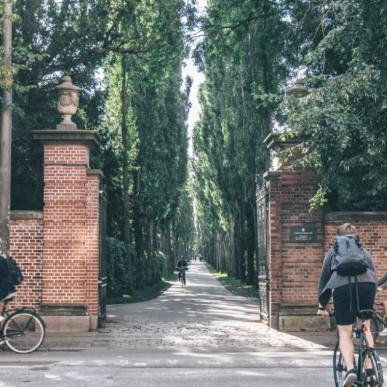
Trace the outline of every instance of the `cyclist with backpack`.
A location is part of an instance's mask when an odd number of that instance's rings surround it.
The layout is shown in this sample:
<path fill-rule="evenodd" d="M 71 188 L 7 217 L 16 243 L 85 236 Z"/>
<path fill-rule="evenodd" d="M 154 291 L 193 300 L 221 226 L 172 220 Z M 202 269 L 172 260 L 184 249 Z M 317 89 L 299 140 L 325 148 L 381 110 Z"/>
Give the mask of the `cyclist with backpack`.
<path fill-rule="evenodd" d="M 337 234 L 334 245 L 327 253 L 324 259 L 318 290 L 319 294 L 319 304 L 317 314 L 322 317 L 329 317 L 329 311 L 327 306 L 331 296 L 333 296 L 334 311 L 338 330 L 340 351 L 348 371 L 341 386 L 346 387 L 352 386 L 357 380 L 354 362 L 354 349 L 352 337 L 352 326 L 356 321 L 358 310 L 373 309 L 375 299 L 377 278 L 375 272 L 375 267 L 371 254 L 362 247 L 355 227 L 349 223 L 345 223 L 337 228 Z M 373 347 L 373 339 L 369 329 L 366 335 L 370 346 Z"/>

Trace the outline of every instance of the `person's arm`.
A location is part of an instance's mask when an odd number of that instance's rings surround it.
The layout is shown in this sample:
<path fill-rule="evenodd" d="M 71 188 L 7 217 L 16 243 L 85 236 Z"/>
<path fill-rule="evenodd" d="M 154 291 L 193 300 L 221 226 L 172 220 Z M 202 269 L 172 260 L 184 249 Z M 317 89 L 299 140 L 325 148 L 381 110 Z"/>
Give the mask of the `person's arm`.
<path fill-rule="evenodd" d="M 375 266 L 374 261 L 371 254 L 370 253 L 367 249 L 363 249 L 365 254 L 365 257 L 367 261 L 367 263 L 371 271 L 372 270 L 376 275 L 376 270 Z"/>
<path fill-rule="evenodd" d="M 322 292 L 326 286 L 332 274 L 331 267 L 331 262 L 334 255 L 334 253 L 333 249 L 330 249 L 327 253 L 324 258 L 323 264 L 320 276 L 319 287 L 318 285 L 319 305 L 319 310 L 324 309 L 328 303 L 331 295 L 331 291 L 327 290 L 322 295 Z"/>

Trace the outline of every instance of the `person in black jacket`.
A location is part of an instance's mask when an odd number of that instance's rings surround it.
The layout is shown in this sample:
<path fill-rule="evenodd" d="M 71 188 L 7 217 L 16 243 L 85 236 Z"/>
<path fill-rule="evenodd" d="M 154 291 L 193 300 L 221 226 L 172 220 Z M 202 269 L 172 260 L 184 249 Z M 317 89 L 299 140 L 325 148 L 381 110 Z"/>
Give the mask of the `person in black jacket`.
<path fill-rule="evenodd" d="M 1 256 L 0 257 L 0 315 L 1 316 L 3 312 L 3 308 L 4 306 L 3 302 L 6 298 L 10 298 L 15 292 L 15 288 L 12 284 L 10 278 L 8 267 L 5 257 Z M 0 322 L 1 322 L 2 318 L 0 316 Z"/>

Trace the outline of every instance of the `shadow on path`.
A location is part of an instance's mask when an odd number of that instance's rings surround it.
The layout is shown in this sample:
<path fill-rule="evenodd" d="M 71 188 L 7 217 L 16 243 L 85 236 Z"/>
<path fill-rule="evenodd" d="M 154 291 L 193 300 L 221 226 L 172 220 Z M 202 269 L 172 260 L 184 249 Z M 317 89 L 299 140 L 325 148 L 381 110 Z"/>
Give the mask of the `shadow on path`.
<path fill-rule="evenodd" d="M 187 275 L 187 287 L 182 287 L 178 282 L 159 297 L 150 301 L 132 304 L 108 305 L 108 324 L 101 331 L 94 342 L 94 348 L 102 348 L 134 352 L 240 352 L 310 350 L 314 350 L 322 348 L 321 346 L 288 334 L 276 331 L 259 322 L 258 305 L 254 300 L 232 294 L 211 275 L 203 263 L 193 263 L 189 268 Z"/>

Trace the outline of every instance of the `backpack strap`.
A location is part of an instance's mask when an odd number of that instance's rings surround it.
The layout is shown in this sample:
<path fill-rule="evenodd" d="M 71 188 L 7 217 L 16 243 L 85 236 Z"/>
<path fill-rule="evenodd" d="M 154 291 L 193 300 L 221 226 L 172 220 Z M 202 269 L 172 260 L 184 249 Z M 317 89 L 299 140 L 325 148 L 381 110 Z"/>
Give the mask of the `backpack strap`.
<path fill-rule="evenodd" d="M 355 278 L 355 282 L 356 294 L 357 310 L 357 314 L 359 314 L 360 310 L 359 296 L 358 285 L 358 280 L 356 275 Z"/>
<path fill-rule="evenodd" d="M 358 314 L 360 310 L 359 305 L 360 307 L 359 295 L 358 284 L 358 280 L 357 276 L 354 276 L 355 280 L 354 284 L 355 284 L 356 303 L 357 312 Z M 350 305 L 350 310 L 351 312 L 353 307 L 352 292 L 352 284 L 351 278 L 352 277 L 348 276 L 349 286 Z"/>
<path fill-rule="evenodd" d="M 352 277 L 348 276 L 349 286 L 349 295 L 350 303 L 350 307 L 349 311 L 351 312 L 353 307 L 352 296 L 352 285 L 351 278 Z"/>

